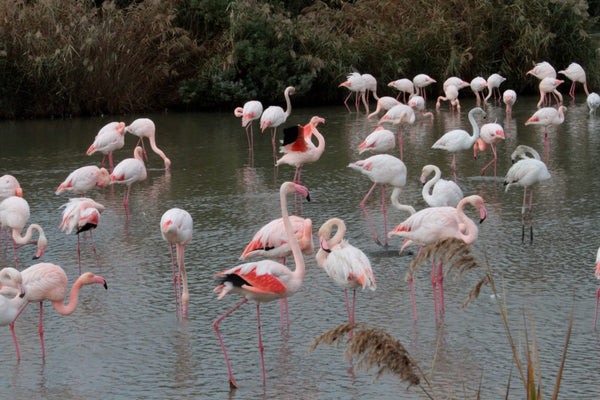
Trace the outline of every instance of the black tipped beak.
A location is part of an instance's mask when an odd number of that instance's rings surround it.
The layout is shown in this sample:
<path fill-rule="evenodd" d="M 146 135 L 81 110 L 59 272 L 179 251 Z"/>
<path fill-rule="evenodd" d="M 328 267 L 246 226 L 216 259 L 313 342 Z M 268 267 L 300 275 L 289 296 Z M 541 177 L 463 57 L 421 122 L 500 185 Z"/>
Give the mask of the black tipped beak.
<path fill-rule="evenodd" d="M 19 296 L 20 298 L 24 298 L 25 294 L 24 292 L 22 293 L 20 293 Z"/>
<path fill-rule="evenodd" d="M 485 217 L 481 219 L 480 220 L 479 222 L 480 224 L 483 223 L 486 218 Z"/>
<path fill-rule="evenodd" d="M 108 287 L 106 281 L 105 281 L 103 285 L 106 290 L 108 289 Z"/>
<path fill-rule="evenodd" d="M 35 260 L 39 259 L 41 257 L 39 257 L 36 255 L 35 257 L 34 255 L 32 259 Z"/>
<path fill-rule="evenodd" d="M 310 201 L 310 196 L 308 193 L 306 197 L 307 201 L 309 201 L 310 203 L 311 199 Z"/>

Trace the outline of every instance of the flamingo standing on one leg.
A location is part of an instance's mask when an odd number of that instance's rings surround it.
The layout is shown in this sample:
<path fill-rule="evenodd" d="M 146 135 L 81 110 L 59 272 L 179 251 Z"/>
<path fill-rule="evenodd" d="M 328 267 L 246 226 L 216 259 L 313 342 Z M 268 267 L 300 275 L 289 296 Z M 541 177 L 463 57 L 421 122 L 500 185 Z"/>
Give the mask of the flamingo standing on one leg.
<path fill-rule="evenodd" d="M 139 137 L 137 146 L 141 145 L 147 161 L 147 155 L 144 144 L 144 138 L 148 138 L 152 150 L 161 157 L 164 163 L 165 170 L 169 170 L 171 163 L 170 159 L 165 154 L 156 144 L 156 130 L 154 122 L 148 118 L 140 118 L 133 121 L 129 126 L 125 127 L 125 132 L 132 134 Z"/>
<path fill-rule="evenodd" d="M 50 301 L 56 311 L 62 315 L 69 315 L 73 313 L 77 307 L 79 296 L 79 292 L 82 286 L 94 284 L 102 284 L 107 290 L 107 284 L 105 279 L 90 272 L 82 274 L 74 283 L 71 289 L 68 303 L 64 304 L 66 296 L 68 279 L 64 270 L 59 265 L 48 263 L 41 263 L 30 266 L 21 272 L 22 279 L 26 292 L 25 298 L 28 302 L 20 309 L 19 315 L 29 302 L 40 302 L 39 325 L 39 332 L 42 350 L 42 358 L 45 358 L 45 353 L 43 323 L 43 301 L 47 300 Z"/>
<path fill-rule="evenodd" d="M 453 154 L 451 168 L 456 182 L 456 152 L 469 149 L 471 148 L 479 137 L 480 131 L 479 127 L 475 119 L 475 114 L 479 114 L 485 117 L 487 113 L 477 106 L 469 111 L 468 118 L 471 124 L 473 132 L 471 136 L 466 130 L 458 129 L 452 130 L 446 133 L 433 144 L 431 148 L 445 150 Z"/>
<path fill-rule="evenodd" d="M 344 237 L 346 230 L 346 226 L 343 220 L 339 218 L 332 218 L 325 222 L 319 229 L 320 248 L 316 256 L 316 260 L 318 265 L 325 270 L 328 275 L 335 283 L 344 288 L 348 320 L 351 324 L 355 322 L 355 309 L 356 289 L 360 287 L 375 290 L 376 288 L 375 280 L 370 261 L 364 252 L 348 243 Z M 353 289 L 353 296 L 352 307 L 350 307 L 348 298 L 347 289 Z M 334 226 L 337 230 L 335 234 L 332 238 L 331 236 Z"/>
<path fill-rule="evenodd" d="M 125 122 L 112 122 L 105 125 L 98 133 L 95 138 L 93 143 L 86 152 L 87 155 L 91 155 L 96 152 L 100 152 L 104 154 L 101 166 L 104 167 L 104 162 L 107 154 L 109 158 L 110 173 L 113 171 L 113 151 L 120 149 L 124 146 Z"/>
<path fill-rule="evenodd" d="M 47 246 L 47 239 L 41 226 L 37 224 L 30 224 L 23 237 L 21 233 L 30 217 L 30 209 L 26 200 L 17 196 L 12 196 L 3 200 L 0 204 L 0 223 L 3 227 L 12 231 L 13 247 L 14 251 L 15 263 L 18 268 L 18 261 L 16 253 L 16 249 L 24 245 L 31 244 L 37 245 L 38 250 L 33 259 L 41 258 Z M 30 242 L 34 230 L 37 230 L 39 236 L 37 241 Z"/>
<path fill-rule="evenodd" d="M 292 254 L 291 244 L 286 235 L 284 223 L 282 218 L 278 218 L 261 227 L 255 234 L 242 253 L 240 259 L 245 260 L 257 257 L 265 257 L 269 258 L 280 259 L 282 264 L 286 266 L 286 258 Z M 303 253 L 308 255 L 314 253 L 314 247 L 312 235 L 312 223 L 311 219 L 291 215 L 290 218 L 294 234 Z M 283 321 L 284 307 L 288 329 L 289 327 L 289 313 L 286 297 L 280 300 L 280 315 L 281 327 L 283 330 Z"/>
<path fill-rule="evenodd" d="M 285 182 L 281 185 L 280 194 L 281 212 L 286 234 L 289 239 L 296 267 L 293 273 L 284 265 L 271 260 L 265 260 L 243 264 L 226 270 L 216 275 L 219 284 L 214 290 L 220 293 L 218 297 L 220 299 L 229 293 L 237 293 L 245 298 L 224 314 L 213 322 L 213 326 L 220 341 L 225 358 L 229 374 L 229 382 L 232 387 L 237 387 L 221 335 L 218 326 L 221 321 L 248 300 L 256 301 L 258 334 L 258 344 L 261 356 L 263 384 L 266 382 L 266 378 L 260 320 L 260 303 L 267 302 L 289 297 L 296 293 L 301 287 L 305 272 L 305 265 L 301 249 L 294 233 L 287 209 L 287 195 L 294 193 L 299 193 L 308 198 L 308 191 L 305 187 L 289 182 Z"/>
<path fill-rule="evenodd" d="M 484 150 L 490 145 L 493 155 L 493 159 L 487 164 L 482 168 L 481 173 L 482 177 L 484 175 L 487 168 L 493 163 L 494 165 L 494 177 L 496 177 L 496 171 L 497 155 L 496 146 L 499 141 L 505 139 L 503 127 L 499 124 L 495 123 L 489 123 L 482 125 L 480 131 L 480 136 L 477 142 L 483 142 L 483 146 L 480 145 L 478 146 Z"/>
<path fill-rule="evenodd" d="M 111 180 L 110 184 L 118 183 L 126 185 L 123 198 L 123 204 L 129 217 L 128 209 L 129 211 L 129 196 L 132 183 L 145 180 L 147 176 L 147 172 L 143 160 L 143 147 L 137 146 L 134 151 L 134 157 L 122 160 L 114 169 L 110 176 Z"/>
<path fill-rule="evenodd" d="M 193 220 L 189 212 L 176 207 L 168 210 L 161 216 L 160 227 L 162 236 L 170 245 L 173 276 L 176 300 L 176 312 L 177 316 L 181 315 L 185 317 L 188 313 L 189 295 L 187 277 L 184 260 L 184 254 L 185 246 L 191 242 L 193 230 Z M 173 254 L 173 244 L 176 247 L 177 269 L 176 273 Z"/>
<path fill-rule="evenodd" d="M 388 154 L 377 154 L 366 159 L 357 161 L 348 165 L 348 167 L 359 171 L 371 180 L 373 184 L 360 204 L 370 226 L 375 242 L 381 245 L 372 222 L 369 216 L 365 205 L 367 200 L 377 185 L 381 184 L 382 202 L 382 210 L 384 222 L 384 229 L 387 233 L 387 225 L 385 201 L 385 186 L 390 185 L 394 187 L 403 187 L 406 183 L 407 170 L 405 164 L 399 159 Z M 384 243 L 387 247 L 387 234 Z"/>
<path fill-rule="evenodd" d="M 289 86 L 284 91 L 284 96 L 286 103 L 286 108 L 285 112 L 280 106 L 270 106 L 264 110 L 260 118 L 260 124 L 261 132 L 264 132 L 267 128 L 271 127 L 271 139 L 273 150 L 273 154 L 275 162 L 277 161 L 276 148 L 276 144 L 275 140 L 277 127 L 286 122 L 287 119 L 291 113 L 292 108 L 291 106 L 290 95 L 295 94 L 295 87 Z"/>
<path fill-rule="evenodd" d="M 60 229 L 67 234 L 70 234 L 74 229 L 77 235 L 77 248 L 79 273 L 81 273 L 80 239 L 79 234 L 82 232 L 90 231 L 91 243 L 98 267 L 101 268 L 99 260 L 94 243 L 92 231 L 96 228 L 99 222 L 100 213 L 104 211 L 105 206 L 83 196 L 82 198 L 73 198 L 67 203 L 62 206 L 65 207 L 62 215 L 63 217 L 60 225 Z"/>
<path fill-rule="evenodd" d="M 545 163 L 540 160 L 540 156 L 533 148 L 523 145 L 519 145 L 511 155 L 513 162 L 518 157 L 522 158 L 512 165 L 508 171 L 505 178 L 504 183 L 506 187 L 505 192 L 513 185 L 523 186 L 524 190 L 522 209 L 521 208 L 522 218 L 522 242 L 524 241 L 525 229 L 525 215 L 527 191 L 530 187 L 529 202 L 530 241 L 533 242 L 533 218 L 532 211 L 533 185 L 537 183 L 552 178 Z M 526 157 L 525 152 L 532 154 L 532 158 Z"/>
<path fill-rule="evenodd" d="M 60 184 L 55 193 L 57 195 L 64 192 L 69 192 L 85 196 L 86 192 L 95 188 L 107 186 L 110 182 L 110 176 L 108 171 L 104 168 L 99 168 L 95 166 L 85 166 L 77 169 L 68 175 L 68 177 Z"/>
<path fill-rule="evenodd" d="M 469 217 L 465 215 L 463 209 L 466 204 L 470 204 L 480 211 L 480 224 L 486 218 L 487 212 L 482 198 L 476 194 L 463 198 L 456 207 L 431 207 L 418 211 L 396 227 L 393 231 L 389 232 L 388 237 L 397 236 L 405 238 L 401 251 L 411 245 L 419 245 L 423 247 L 440 239 L 453 237 L 462 240 L 469 245 L 478 238 L 478 227 Z M 443 266 L 441 262 L 436 268 L 435 259 L 432 266 L 432 284 L 434 288 L 435 314 L 437 321 L 438 309 L 442 311 L 444 307 L 443 282 Z M 413 302 L 415 322 L 417 317 L 412 275 L 409 280 Z M 438 307 L 438 300 L 436 286 L 439 286 L 439 298 L 440 302 Z"/>
<path fill-rule="evenodd" d="M 429 164 L 424 166 L 422 169 L 420 180 L 423 184 L 422 195 L 426 203 L 431 207 L 438 207 L 445 206 L 456 207 L 460 201 L 464 196 L 462 191 L 458 185 L 453 181 L 449 181 L 441 178 L 441 170 L 437 166 Z M 428 181 L 425 179 L 434 172 L 433 178 Z"/>
<path fill-rule="evenodd" d="M 259 120 L 262 114 L 263 110 L 263 106 L 261 102 L 256 100 L 252 100 L 245 103 L 243 107 L 237 107 L 234 111 L 234 116 L 242 118 L 242 125 L 246 130 L 247 137 L 249 148 L 252 153 L 253 149 L 253 125 L 252 121 Z"/>
<path fill-rule="evenodd" d="M 582 66 L 577 63 L 572 63 L 564 70 L 557 71 L 558 73 L 563 75 L 573 82 L 572 83 L 570 88 L 569 93 L 573 100 L 575 99 L 575 87 L 577 82 L 581 83 L 583 86 L 585 92 L 588 97 L 590 93 L 587 87 L 586 75 L 585 71 Z"/>
<path fill-rule="evenodd" d="M 17 360 L 20 360 L 20 353 L 14 325 L 15 320 L 23 306 L 26 304 L 25 294 L 26 294 L 24 286 L 22 284 L 22 277 L 20 272 L 14 268 L 9 267 L 0 270 L 0 326 L 4 326 L 9 325 L 12 334 L 17 356 Z M 5 285 L 12 289 L 16 289 L 15 297 L 10 299 L 5 297 Z"/>

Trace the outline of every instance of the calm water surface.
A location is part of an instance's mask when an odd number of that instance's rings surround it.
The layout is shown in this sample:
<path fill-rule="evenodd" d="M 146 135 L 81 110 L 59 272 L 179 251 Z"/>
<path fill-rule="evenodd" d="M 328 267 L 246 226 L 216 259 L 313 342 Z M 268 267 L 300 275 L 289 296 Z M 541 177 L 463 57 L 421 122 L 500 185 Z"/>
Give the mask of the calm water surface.
<path fill-rule="evenodd" d="M 127 220 L 122 203 L 123 186 L 94 191 L 90 196 L 107 207 L 93 236 L 102 262 L 99 270 L 87 241 L 82 244 L 83 268 L 106 277 L 110 289 L 106 291 L 98 285 L 83 287 L 77 312 L 63 317 L 45 304 L 46 359 L 42 360 L 37 330 L 38 306 L 30 305 L 16 323 L 22 359 L 18 363 L 8 326 L 0 331 L 0 397 L 61 399 L 288 398 L 306 399 L 425 398 L 421 391 L 387 374 L 373 383 L 374 371 L 349 370 L 350 363 L 343 359 L 343 348 L 321 346 L 311 353 L 306 352 L 314 337 L 346 321 L 343 294 L 317 265 L 313 256 L 306 256 L 307 270 L 303 289 L 290 299 L 291 328 L 280 330 L 278 303 L 261 306 L 267 382 L 262 386 L 256 331 L 256 309 L 248 303 L 220 324 L 239 389 L 230 393 L 225 362 L 211 323 L 239 300 L 234 294 L 217 301 L 212 275 L 240 263 L 239 255 L 256 230 L 279 215 L 279 185 L 293 177 L 293 167 L 274 168 L 269 134 L 256 134 L 254 157 L 249 157 L 245 134 L 233 113 L 213 113 L 146 115 L 156 122 L 158 144 L 172 160 L 171 172 L 165 174 L 159 157 L 150 152 L 148 180 L 133 185 L 130 199 L 131 215 Z M 560 127 L 549 129 L 551 179 L 536 187 L 534 199 L 534 243 L 521 243 L 520 210 L 523 190 L 516 187 L 505 193 L 501 179 L 510 166 L 510 153 L 519 144 L 528 144 L 543 152 L 543 128 L 523 124 L 535 110 L 536 98 L 520 98 L 509 121 L 502 107 L 487 105 L 488 121 L 503 124 L 507 139 L 498 145 L 498 180 L 490 169 L 484 178 L 478 172 L 491 156 L 489 151 L 475 161 L 468 150 L 457 157 L 459 182 L 465 194 L 479 193 L 487 201 L 488 217 L 473 248 L 481 265 L 489 264 L 508 308 L 511 329 L 518 347 L 524 342 L 524 313 L 535 327 L 544 392 L 550 396 L 558 370 L 572 308 L 574 323 L 560 394 L 565 399 L 600 399 L 599 335 L 593 330 L 596 282 L 593 273 L 598 240 L 600 117 L 590 117 L 581 93 Z M 346 165 L 361 158 L 356 147 L 376 126 L 376 121 L 338 107 L 294 110 L 287 124 L 306 123 L 316 114 L 328 120 L 320 129 L 327 141 L 325 153 L 317 163 L 304 167 L 303 182 L 310 190 L 312 201 L 303 205 L 303 216 L 313 219 L 314 231 L 331 216 L 346 220 L 350 242 L 370 255 L 378 290 L 358 293 L 357 320 L 384 329 L 402 342 L 431 380 L 438 398 L 474 398 L 481 384 L 482 399 L 503 399 L 510 379 L 510 398 L 525 398 L 497 304 L 488 286 L 467 308 L 459 308 L 483 273 L 476 269 L 457 280 L 446 279 L 446 315 L 436 325 L 428 268 L 418 271 L 415 282 L 419 321 L 414 324 L 410 293 L 404 275 L 414 255 L 397 255 L 401 240 L 392 239 L 387 250 L 375 244 L 359 204 L 372 182 Z M 139 116 L 129 115 L 111 118 L 1 122 L 0 174 L 10 173 L 19 179 L 31 209 L 30 222 L 42 224 L 50 242 L 42 260 L 63 266 L 72 284 L 77 275 L 76 235 L 66 235 L 58 229 L 66 196 L 53 193 L 68 173 L 81 166 L 101 163 L 101 155 L 84 155 L 100 127 L 113 120 L 131 121 Z M 404 131 L 404 158 L 409 174 L 401 199 L 419 209 L 424 207 L 419 179 L 422 166 L 431 162 L 441 167 L 444 178 L 450 178 L 450 154 L 429 148 L 443 132 L 460 127 L 471 130 L 466 114 L 473 104 L 465 99 L 462 114 L 451 113 L 444 105 L 433 122 L 421 119 Z M 194 218 L 194 240 L 185 248 L 191 296 L 188 319 L 179 322 L 175 315 L 169 248 L 160 236 L 159 221 L 164 211 L 176 206 L 188 210 Z M 380 235 L 384 233 L 378 191 L 367 205 Z M 125 147 L 114 154 L 117 161 L 131 156 L 137 138 L 127 135 Z M 21 267 L 30 266 L 35 249 L 28 246 L 18 250 Z M 406 218 L 406 214 L 388 208 L 389 229 Z M 1 266 L 13 266 L 12 249 L 0 256 Z"/>

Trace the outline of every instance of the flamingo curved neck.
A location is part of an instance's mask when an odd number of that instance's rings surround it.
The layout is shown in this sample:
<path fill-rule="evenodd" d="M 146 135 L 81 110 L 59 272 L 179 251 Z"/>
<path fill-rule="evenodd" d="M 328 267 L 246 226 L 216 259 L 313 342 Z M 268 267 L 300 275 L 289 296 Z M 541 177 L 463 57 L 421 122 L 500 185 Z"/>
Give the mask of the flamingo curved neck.
<path fill-rule="evenodd" d="M 156 140 L 154 135 L 148 137 L 151 148 L 151 149 L 163 159 L 163 161 L 168 160 L 168 159 L 164 152 L 160 149 L 158 147 L 156 144 Z"/>
<path fill-rule="evenodd" d="M 287 196 L 291 191 L 286 187 L 280 191 L 280 198 L 282 217 L 286 234 L 288 238 L 290 238 L 289 242 L 292 252 L 296 268 L 291 274 L 299 278 L 299 282 L 302 282 L 305 274 L 305 267 L 302 252 L 292 226 L 287 209 Z M 295 293 L 295 290 L 291 291 Z"/>
<path fill-rule="evenodd" d="M 399 201 L 399 197 L 401 190 L 399 187 L 395 187 L 392 192 L 391 196 L 391 200 L 392 204 L 396 209 L 409 212 L 412 216 L 416 211 L 412 206 L 408 205 L 401 204 Z"/>
<path fill-rule="evenodd" d="M 467 197 L 462 199 L 459 203 L 456 208 L 458 217 L 465 225 L 467 234 L 462 233 L 464 230 L 460 229 L 458 234 L 460 239 L 469 244 L 473 242 L 477 239 L 478 235 L 478 229 L 475 223 L 464 213 L 463 209 L 465 204 L 470 203 L 470 199 L 471 198 Z"/>
<path fill-rule="evenodd" d="M 476 109 L 469 111 L 468 117 L 473 129 L 473 133 L 471 136 L 471 145 L 475 143 L 479 137 L 480 130 L 474 116 Z"/>
<path fill-rule="evenodd" d="M 433 196 L 431 193 L 433 187 L 441 178 L 441 171 L 439 168 L 435 168 L 434 171 L 435 172 L 434 177 L 425 183 L 422 190 L 422 196 L 428 203 L 430 199 L 431 201 Z"/>
<path fill-rule="evenodd" d="M 75 310 L 77 306 L 78 302 L 79 292 L 83 284 L 80 278 L 73 284 L 69 296 L 69 300 L 67 304 L 65 304 L 61 301 L 53 301 L 51 302 L 53 306 L 58 313 L 62 315 L 68 315 L 72 314 Z"/>
<path fill-rule="evenodd" d="M 37 230 L 40 237 L 43 233 L 43 229 L 37 224 L 31 224 L 27 229 L 25 234 L 24 236 L 20 236 L 20 232 L 14 229 L 12 231 L 12 237 L 15 243 L 21 245 L 28 244 L 28 243 L 31 239 L 33 232 L 33 230 Z"/>
<path fill-rule="evenodd" d="M 284 91 L 284 95 L 286 102 L 286 109 L 285 113 L 288 118 L 291 113 L 291 103 L 289 95 L 290 89 L 288 88 Z"/>
<path fill-rule="evenodd" d="M 346 232 L 346 228 L 345 224 L 342 220 L 338 218 L 334 218 L 329 223 L 337 228 L 336 232 L 334 236 L 330 238 L 327 238 L 327 243 L 330 249 L 341 242 L 342 241 L 344 237 Z"/>

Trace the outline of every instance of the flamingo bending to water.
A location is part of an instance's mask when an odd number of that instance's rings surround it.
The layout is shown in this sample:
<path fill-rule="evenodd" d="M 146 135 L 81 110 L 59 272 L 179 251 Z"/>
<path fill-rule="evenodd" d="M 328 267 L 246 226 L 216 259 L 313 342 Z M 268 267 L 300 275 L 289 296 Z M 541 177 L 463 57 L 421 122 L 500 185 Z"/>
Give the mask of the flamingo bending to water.
<path fill-rule="evenodd" d="M 563 75 L 573 82 L 572 83 L 570 88 L 569 93 L 573 100 L 575 99 L 575 87 L 578 82 L 582 84 L 585 92 L 588 97 L 590 93 L 587 87 L 586 75 L 585 71 L 582 66 L 577 63 L 572 63 L 564 70 L 557 71 L 558 73 Z"/>
<path fill-rule="evenodd" d="M 591 92 L 587 97 L 586 102 L 588 106 L 590 115 L 595 115 L 596 110 L 600 105 L 600 95 L 594 92 Z"/>
<path fill-rule="evenodd" d="M 494 73 L 488 77 L 487 81 L 488 93 L 484 100 L 484 104 L 493 94 L 495 100 L 500 100 L 502 96 L 501 97 L 499 86 L 507 79 L 502 76 L 496 73 Z"/>
<path fill-rule="evenodd" d="M 418 74 L 413 78 L 413 82 L 415 89 L 416 95 L 420 95 L 421 96 L 426 100 L 426 93 L 425 88 L 430 85 L 437 82 L 436 80 L 425 74 Z"/>
<path fill-rule="evenodd" d="M 515 91 L 511 89 L 509 89 L 505 91 L 504 92 L 502 96 L 503 101 L 506 106 L 506 115 L 509 119 L 513 111 L 512 110 L 513 106 L 515 103 L 517 99 L 517 95 Z"/>
<path fill-rule="evenodd" d="M 147 138 L 153 151 L 163 159 L 165 170 L 169 170 L 171 163 L 170 159 L 165 154 L 156 144 L 156 130 L 154 122 L 148 118 L 140 118 L 133 121 L 130 125 L 125 128 L 125 132 L 132 134 L 139 137 L 138 143 L 135 146 L 142 146 L 143 152 L 147 159 L 147 155 L 144 143 L 144 138 Z"/>
<path fill-rule="evenodd" d="M 290 241 L 290 245 L 296 267 L 293 272 L 284 265 L 271 260 L 265 260 L 243 264 L 226 270 L 216 275 L 218 285 L 214 290 L 219 293 L 219 300 L 229 293 L 241 294 L 245 298 L 212 323 L 219 339 L 225 358 L 229 374 L 229 382 L 232 387 L 237 387 L 221 335 L 218 326 L 220 322 L 247 301 L 252 300 L 256 302 L 258 335 L 259 348 L 261 357 L 263 384 L 266 382 L 266 378 L 260 320 L 260 303 L 272 301 L 292 296 L 301 288 L 305 272 L 305 265 L 301 249 L 294 233 L 287 209 L 287 196 L 293 193 L 299 193 L 309 199 L 308 190 L 303 186 L 289 182 L 285 182 L 281 185 L 280 194 L 281 212 L 286 234 Z"/>

